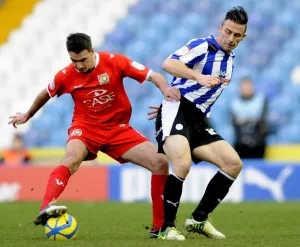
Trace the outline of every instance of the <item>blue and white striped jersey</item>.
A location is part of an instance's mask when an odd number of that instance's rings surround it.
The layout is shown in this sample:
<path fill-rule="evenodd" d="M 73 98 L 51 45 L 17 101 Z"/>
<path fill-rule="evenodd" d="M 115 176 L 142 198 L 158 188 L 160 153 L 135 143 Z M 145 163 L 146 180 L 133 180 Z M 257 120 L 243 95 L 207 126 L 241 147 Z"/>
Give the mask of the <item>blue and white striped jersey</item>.
<path fill-rule="evenodd" d="M 208 36 L 210 37 L 194 39 L 188 42 L 187 45 L 181 48 L 169 57 L 173 59 L 178 59 L 185 63 L 186 66 L 204 75 L 208 75 L 217 76 L 226 79 L 226 81 L 230 82 L 233 71 L 233 65 L 234 53 L 232 52 L 229 54 L 222 49 L 213 36 Z M 196 81 L 184 78 L 180 78 L 174 77 L 170 86 L 177 87 L 185 98 L 192 102 L 209 118 L 211 108 L 214 103 L 229 83 L 222 83 L 214 88 L 210 88 L 203 86 Z"/>

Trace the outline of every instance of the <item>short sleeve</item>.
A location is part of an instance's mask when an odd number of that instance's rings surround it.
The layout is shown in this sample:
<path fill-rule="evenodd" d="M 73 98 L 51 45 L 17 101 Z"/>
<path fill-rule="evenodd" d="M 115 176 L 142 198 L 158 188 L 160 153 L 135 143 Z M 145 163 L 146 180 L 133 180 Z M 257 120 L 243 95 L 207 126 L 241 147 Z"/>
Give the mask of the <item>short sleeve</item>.
<path fill-rule="evenodd" d="M 152 71 L 150 69 L 143 65 L 137 62 L 132 60 L 129 58 L 125 56 L 120 54 L 116 54 L 115 57 L 116 61 L 121 72 L 123 77 L 128 77 L 136 80 L 140 83 L 142 83 L 148 79 Z"/>
<path fill-rule="evenodd" d="M 50 97 L 54 97 L 56 96 L 58 97 L 65 93 L 66 93 L 65 90 L 64 80 L 65 74 L 64 74 L 66 70 L 65 69 L 61 71 L 60 71 L 56 74 L 54 78 L 48 85 L 47 90 L 49 94 Z"/>
<path fill-rule="evenodd" d="M 195 39 L 193 40 L 192 40 L 187 44 L 179 49 L 175 52 L 169 56 L 169 58 L 176 59 L 180 60 L 181 61 L 187 65 L 193 65 L 203 60 L 208 49 L 208 43 L 204 40 L 206 39 Z"/>

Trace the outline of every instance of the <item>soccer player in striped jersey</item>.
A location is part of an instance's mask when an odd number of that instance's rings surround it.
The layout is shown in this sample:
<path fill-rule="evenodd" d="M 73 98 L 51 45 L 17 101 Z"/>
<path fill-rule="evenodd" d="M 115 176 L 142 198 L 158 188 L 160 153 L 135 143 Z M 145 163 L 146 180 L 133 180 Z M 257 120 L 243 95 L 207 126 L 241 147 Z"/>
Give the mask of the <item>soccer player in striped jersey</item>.
<path fill-rule="evenodd" d="M 196 163 L 206 161 L 216 165 L 220 169 L 209 183 L 203 197 L 194 211 L 185 221 L 185 228 L 190 232 L 196 232 L 215 239 L 226 239 L 225 235 L 215 229 L 209 221 L 208 216 L 226 196 L 230 188 L 242 169 L 242 162 L 234 149 L 205 122 L 205 117 L 209 117 L 211 108 L 222 92 L 229 84 L 232 76 L 234 56 L 233 51 L 246 36 L 248 16 L 244 8 L 240 7 L 234 7 L 228 11 L 222 23 L 219 27 L 219 33 L 217 37 L 211 36 L 204 38 L 194 39 L 170 56 L 161 67 L 170 74 L 174 76 L 171 86 L 179 89 L 181 93 L 181 102 L 168 102 L 164 100 L 156 113 L 156 135 L 159 146 L 159 152 L 165 153 L 172 162 L 174 174 L 169 175 L 164 192 L 164 205 L 165 217 L 164 224 L 159 233 L 159 238 L 165 240 L 171 239 L 178 240 L 186 239 L 177 229 L 174 222 L 181 198 L 183 182 L 189 172 L 192 160 Z"/>

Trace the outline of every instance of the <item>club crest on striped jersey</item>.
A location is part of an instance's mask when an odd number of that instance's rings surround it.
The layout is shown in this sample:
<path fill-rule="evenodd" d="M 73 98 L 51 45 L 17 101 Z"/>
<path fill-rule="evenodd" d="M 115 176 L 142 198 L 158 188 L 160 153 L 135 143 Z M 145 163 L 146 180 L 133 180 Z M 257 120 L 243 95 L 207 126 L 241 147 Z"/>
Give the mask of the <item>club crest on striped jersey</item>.
<path fill-rule="evenodd" d="M 108 83 L 109 83 L 109 77 L 107 73 L 103 73 L 105 74 L 97 75 L 98 80 L 100 85 L 104 85 Z"/>

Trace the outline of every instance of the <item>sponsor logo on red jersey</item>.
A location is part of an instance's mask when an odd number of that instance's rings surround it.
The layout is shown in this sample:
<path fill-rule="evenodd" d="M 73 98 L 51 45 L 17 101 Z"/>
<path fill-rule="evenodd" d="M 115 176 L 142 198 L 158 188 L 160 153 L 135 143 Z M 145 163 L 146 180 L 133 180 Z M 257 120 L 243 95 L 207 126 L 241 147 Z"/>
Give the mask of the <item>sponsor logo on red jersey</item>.
<path fill-rule="evenodd" d="M 115 93 L 113 92 L 108 93 L 108 91 L 106 90 L 94 90 L 85 95 L 89 98 L 88 99 L 83 101 L 83 102 L 87 107 L 92 109 L 94 110 L 98 110 L 103 107 L 102 106 L 102 105 L 114 100 L 115 98 Z"/>

